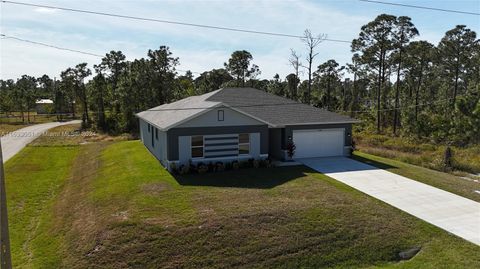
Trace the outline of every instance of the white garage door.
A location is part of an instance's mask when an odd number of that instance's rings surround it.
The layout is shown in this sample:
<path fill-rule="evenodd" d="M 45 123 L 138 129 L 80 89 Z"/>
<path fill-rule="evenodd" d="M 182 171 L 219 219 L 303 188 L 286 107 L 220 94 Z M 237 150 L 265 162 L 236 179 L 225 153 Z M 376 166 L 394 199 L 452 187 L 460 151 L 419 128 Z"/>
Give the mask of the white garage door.
<path fill-rule="evenodd" d="M 344 128 L 338 129 L 294 130 L 293 133 L 293 142 L 295 143 L 296 147 L 294 158 L 326 157 L 329 156 L 342 156 L 344 149 Z"/>

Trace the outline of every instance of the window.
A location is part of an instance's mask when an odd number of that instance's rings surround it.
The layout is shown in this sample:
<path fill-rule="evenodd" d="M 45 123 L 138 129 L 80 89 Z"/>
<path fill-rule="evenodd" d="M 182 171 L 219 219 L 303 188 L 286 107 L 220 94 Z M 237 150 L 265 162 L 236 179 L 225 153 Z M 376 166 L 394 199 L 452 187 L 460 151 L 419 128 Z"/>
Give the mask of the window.
<path fill-rule="evenodd" d="M 224 110 L 219 110 L 217 111 L 218 115 L 217 115 L 218 117 L 218 121 L 224 121 Z"/>
<path fill-rule="evenodd" d="M 155 137 L 157 141 L 158 139 L 158 130 L 159 129 L 155 128 Z"/>
<path fill-rule="evenodd" d="M 244 155 L 249 154 L 250 146 L 250 137 L 248 133 L 246 134 L 239 134 L 239 155 Z"/>
<path fill-rule="evenodd" d="M 149 134 L 151 130 L 151 125 L 148 123 L 147 122 L 148 130 Z"/>
<path fill-rule="evenodd" d="M 203 136 L 192 136 L 191 139 L 191 154 L 192 158 L 199 158 L 203 157 L 204 153 L 204 145 Z"/>

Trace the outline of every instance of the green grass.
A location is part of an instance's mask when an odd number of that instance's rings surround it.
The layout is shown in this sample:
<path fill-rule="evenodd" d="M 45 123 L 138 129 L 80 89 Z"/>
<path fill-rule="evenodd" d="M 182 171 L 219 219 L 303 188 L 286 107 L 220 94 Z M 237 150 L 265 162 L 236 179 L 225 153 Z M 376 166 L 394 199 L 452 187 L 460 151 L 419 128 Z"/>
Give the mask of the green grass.
<path fill-rule="evenodd" d="M 399 161 L 381 157 L 357 151 L 354 154 L 353 158 L 360 161 L 365 162 L 378 167 L 409 178 L 456 194 L 476 201 L 480 203 L 480 195 L 474 191 L 480 190 L 480 183 L 466 180 L 451 174 L 441 172 L 418 166 L 405 163 Z"/>
<path fill-rule="evenodd" d="M 14 268 L 55 268 L 62 258 L 56 254 L 60 247 L 61 235 L 52 233 L 50 229 L 52 225 L 53 205 L 58 194 L 69 175 L 71 165 L 79 149 L 75 147 L 53 148 L 37 148 L 27 147 L 7 162 L 5 168 L 7 191 L 12 256 Z"/>
<path fill-rule="evenodd" d="M 363 152 L 396 160 L 440 171 L 444 171 L 443 161 L 446 145 L 428 143 L 424 142 L 419 142 L 413 139 L 404 137 L 394 137 L 386 135 L 362 132 L 355 135 L 355 140 L 357 143 L 357 149 Z M 453 154 L 453 172 L 463 174 L 467 173 L 480 174 L 480 145 L 471 145 L 464 147 L 458 147 L 452 146 Z"/>
<path fill-rule="evenodd" d="M 52 221 L 39 225 L 38 236 L 43 236 L 43 245 L 33 244 L 30 248 L 33 253 L 42 253 L 44 257 L 35 256 L 20 263 L 25 268 L 232 268 L 347 268 L 370 267 L 415 268 L 476 268 L 480 267 L 479 247 L 460 239 L 304 166 L 273 168 L 248 169 L 203 175 L 172 176 L 163 169 L 139 141 L 93 143 L 80 146 L 74 161 L 65 164 L 71 167 L 71 177 L 54 167 L 46 169 L 57 176 L 67 178 L 60 190 L 55 192 L 52 210 L 41 211 L 41 217 Z M 398 252 L 419 245 L 423 249 L 411 261 L 399 261 Z M 50 149 L 62 152 L 70 147 L 31 147 L 24 155 L 37 154 L 36 150 Z M 16 247 L 14 258 L 27 256 L 22 248 Z M 25 166 L 25 162 L 15 158 L 8 165 Z M 56 251 L 40 251 L 51 249 Z"/>

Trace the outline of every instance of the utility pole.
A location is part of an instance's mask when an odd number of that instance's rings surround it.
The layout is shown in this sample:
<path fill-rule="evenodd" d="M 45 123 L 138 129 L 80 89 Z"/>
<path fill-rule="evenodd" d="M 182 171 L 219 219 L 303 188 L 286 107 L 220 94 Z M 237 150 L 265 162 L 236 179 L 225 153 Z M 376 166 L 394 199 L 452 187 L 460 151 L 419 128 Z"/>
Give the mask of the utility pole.
<path fill-rule="evenodd" d="M 2 147 L 1 142 L 0 138 L 0 231 L 0 269 L 12 269 L 11 263 L 10 242 L 9 238 L 8 219 L 6 199 L 5 182 L 3 160 Z"/>

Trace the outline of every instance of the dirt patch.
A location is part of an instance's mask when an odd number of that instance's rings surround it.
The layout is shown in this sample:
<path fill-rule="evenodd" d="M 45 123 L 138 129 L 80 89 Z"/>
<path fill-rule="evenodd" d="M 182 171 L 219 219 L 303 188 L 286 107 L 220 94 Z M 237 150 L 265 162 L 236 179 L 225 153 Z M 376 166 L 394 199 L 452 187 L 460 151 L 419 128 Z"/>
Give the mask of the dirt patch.
<path fill-rule="evenodd" d="M 155 183 L 145 184 L 142 186 L 142 191 L 147 194 L 153 195 L 157 195 L 165 191 L 172 190 L 173 188 L 168 183 L 160 182 L 159 183 Z"/>
<path fill-rule="evenodd" d="M 65 264 L 74 264 L 78 267 L 84 267 L 84 255 L 94 252 L 99 243 L 102 239 L 102 229 L 109 218 L 99 213 L 94 202 L 89 196 L 93 188 L 92 183 L 97 176 L 97 172 L 101 164 L 101 160 L 100 156 L 102 152 L 110 143 L 96 143 L 87 145 L 81 146 L 80 152 L 73 165 L 72 173 L 54 206 L 54 233 L 65 233 L 65 241 L 63 245 L 64 259 Z"/>

